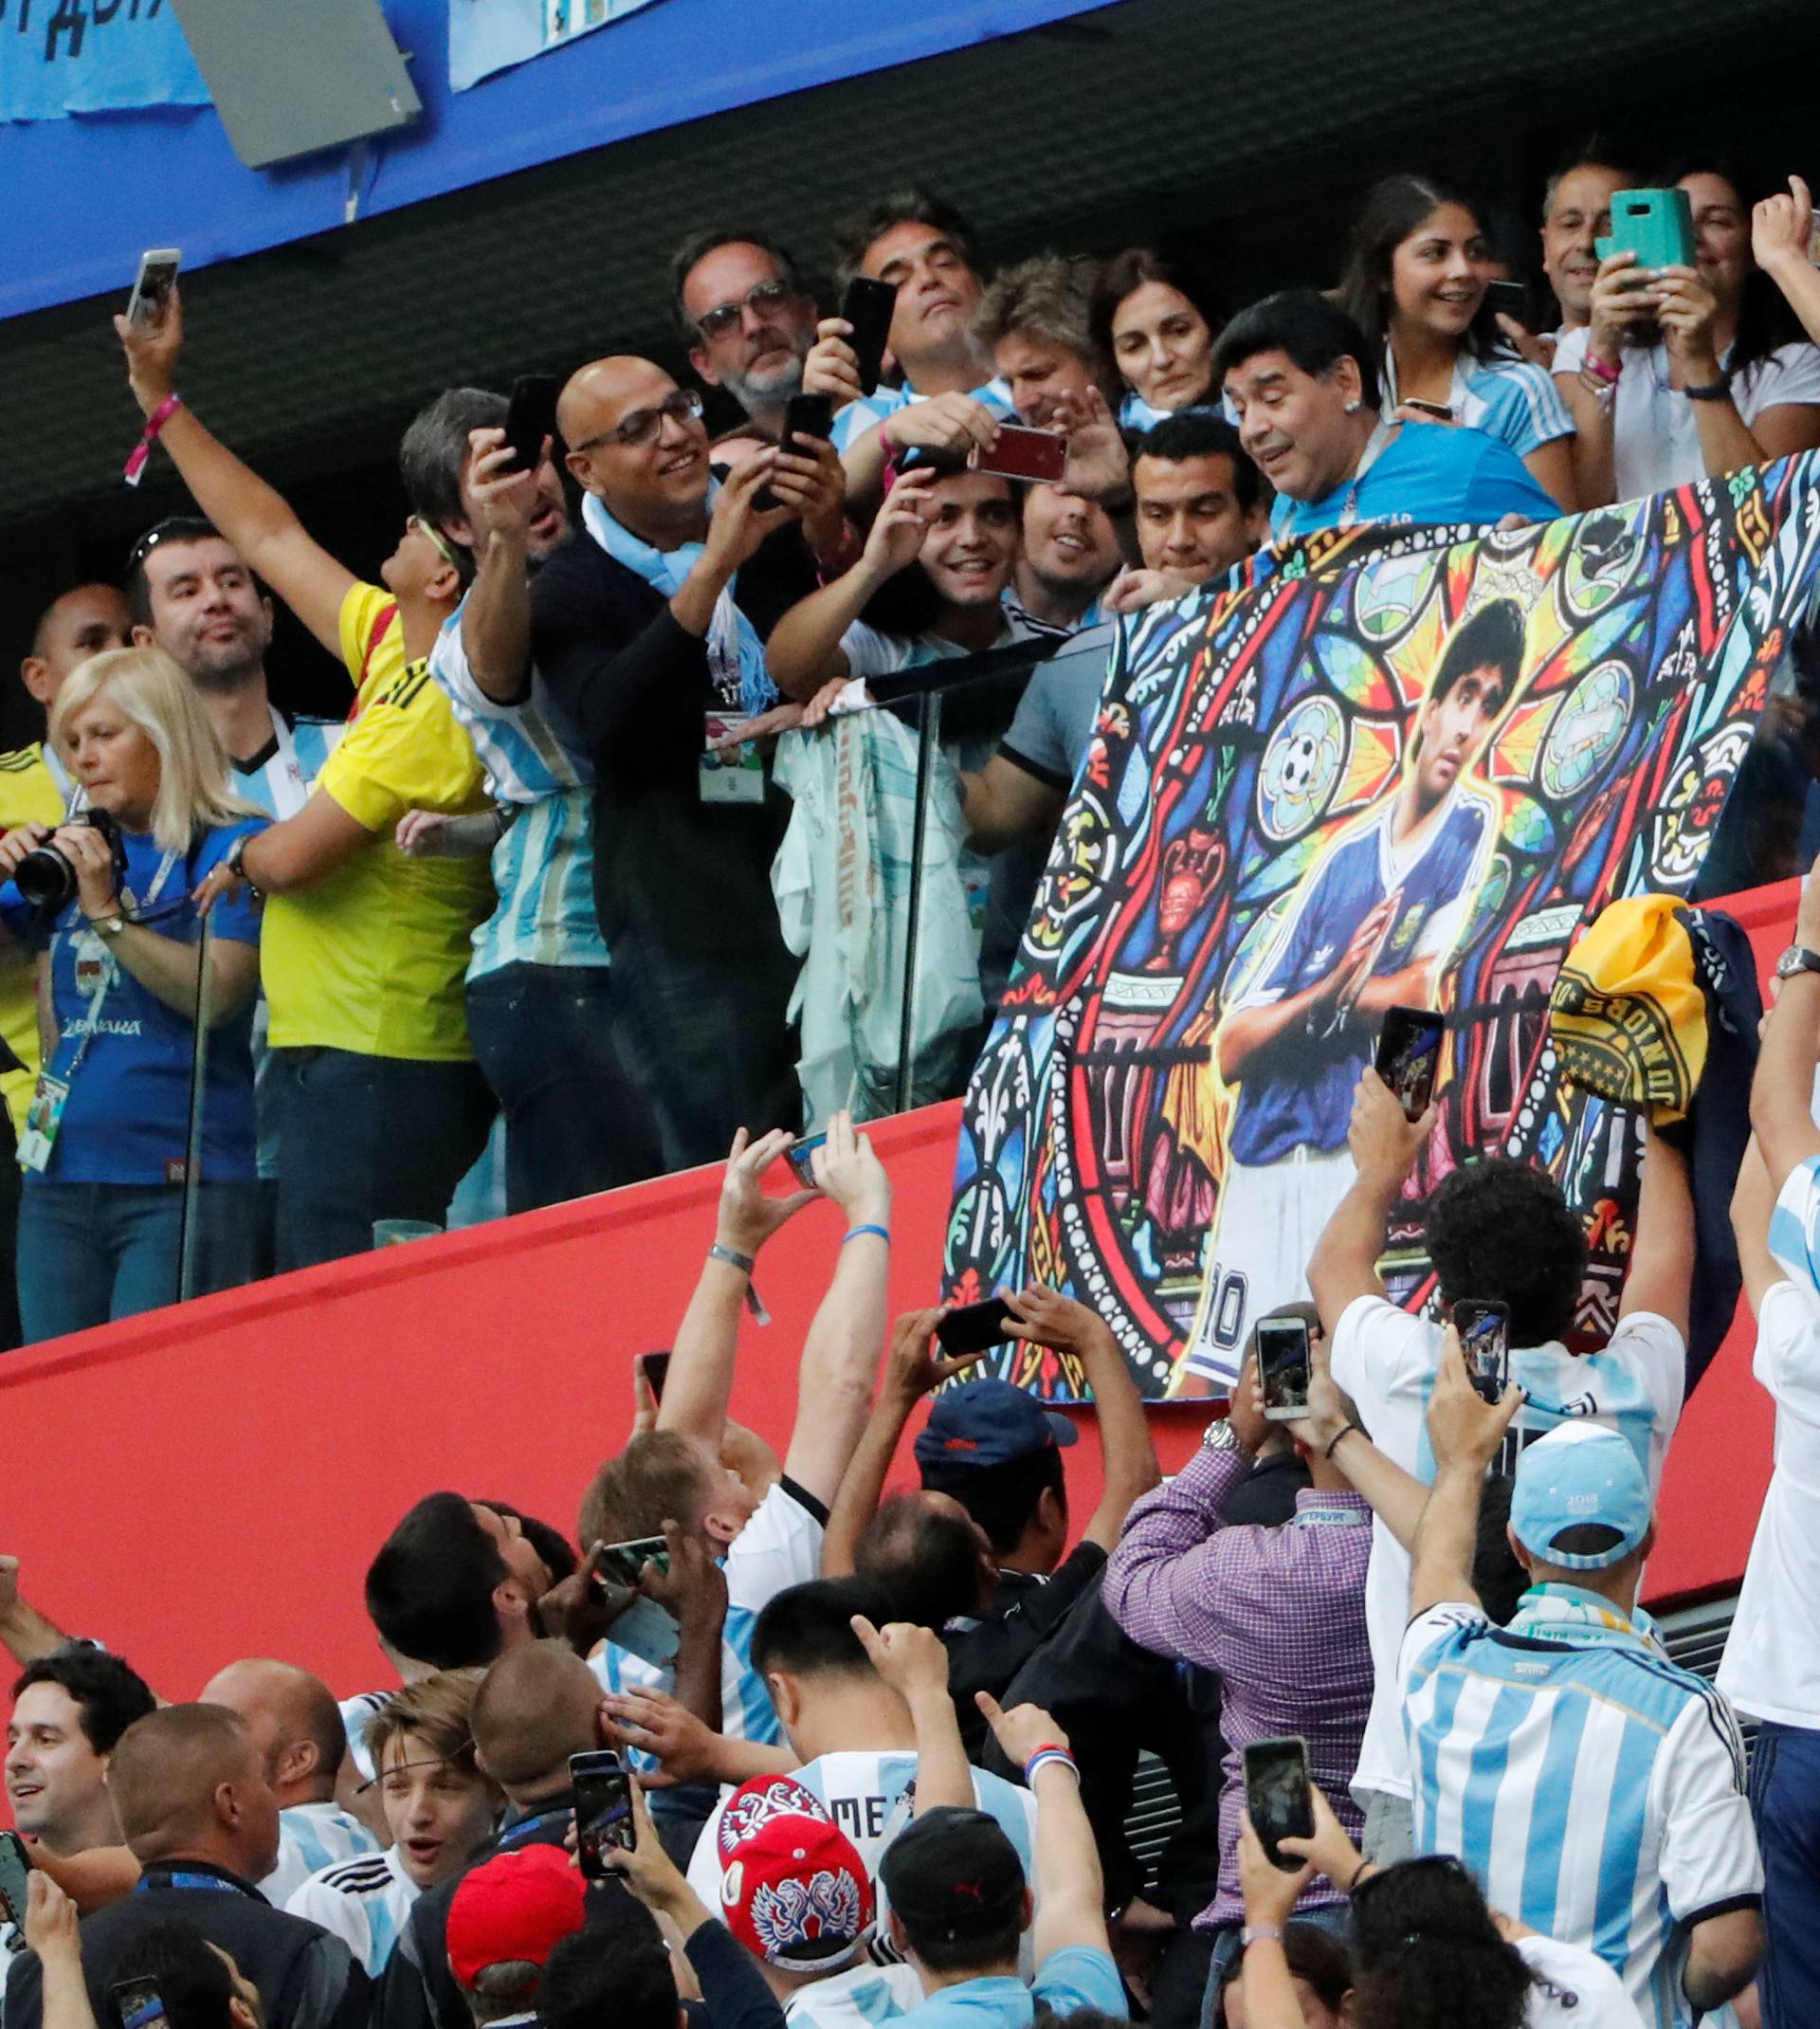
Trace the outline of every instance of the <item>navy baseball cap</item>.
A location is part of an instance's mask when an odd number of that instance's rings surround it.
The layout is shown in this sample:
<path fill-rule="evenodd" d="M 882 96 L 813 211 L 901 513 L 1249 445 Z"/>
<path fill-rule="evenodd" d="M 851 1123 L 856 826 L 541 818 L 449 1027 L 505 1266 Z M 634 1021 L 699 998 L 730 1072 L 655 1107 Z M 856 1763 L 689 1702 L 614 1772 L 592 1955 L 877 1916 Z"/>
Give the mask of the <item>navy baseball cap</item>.
<path fill-rule="evenodd" d="M 1080 1434 L 1066 1417 L 1045 1411 L 1029 1394 L 1000 1379 L 981 1379 L 943 1390 L 935 1397 L 925 1428 L 915 1438 L 914 1453 L 919 1465 L 999 1466 L 1050 1448 L 1074 1446 Z"/>

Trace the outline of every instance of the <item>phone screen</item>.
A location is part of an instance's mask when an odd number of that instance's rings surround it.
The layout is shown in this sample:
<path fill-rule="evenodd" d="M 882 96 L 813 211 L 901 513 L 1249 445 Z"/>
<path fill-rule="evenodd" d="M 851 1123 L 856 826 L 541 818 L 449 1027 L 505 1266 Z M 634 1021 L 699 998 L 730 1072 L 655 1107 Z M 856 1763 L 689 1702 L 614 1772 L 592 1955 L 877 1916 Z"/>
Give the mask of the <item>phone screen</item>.
<path fill-rule="evenodd" d="M 1488 1403 L 1498 1402 L 1507 1383 L 1509 1370 L 1508 1307 L 1500 1301 L 1462 1299 L 1454 1303 L 1452 1315 L 1473 1387 Z"/>
<path fill-rule="evenodd" d="M 1034 482 L 1053 483 L 1061 480 L 1066 471 L 1067 439 L 1062 432 L 1028 429 L 1001 423 L 993 447 L 989 450 L 975 448 L 969 458 L 969 467 L 983 473 Z"/>
<path fill-rule="evenodd" d="M 1312 1837 L 1314 1829 L 1306 1743 L 1299 1737 L 1286 1737 L 1257 1742 L 1243 1750 L 1247 1808 L 1256 1834 L 1272 1864 L 1292 1872 L 1302 1863 L 1279 1852 L 1277 1840 L 1284 1837 Z"/>
<path fill-rule="evenodd" d="M 806 1189 L 813 1190 L 819 1188 L 815 1179 L 810 1159 L 814 1151 L 824 1145 L 828 1134 L 824 1132 L 795 1140 L 785 1152 L 785 1159 L 800 1184 Z"/>
<path fill-rule="evenodd" d="M 1276 1420 L 1291 1420 L 1306 1409 L 1309 1380 L 1310 1346 L 1308 1325 L 1301 1319 L 1265 1319 L 1259 1321 L 1256 1331 L 1260 1375 L 1265 1417 Z"/>
<path fill-rule="evenodd" d="M 29 1862 L 24 1843 L 15 1832 L 0 1832 L 0 1912 L 17 1928 L 23 1928 L 27 1906 Z"/>
<path fill-rule="evenodd" d="M 143 254 L 126 312 L 129 321 L 136 325 L 161 320 L 179 270 L 180 257 L 177 248 L 149 250 Z"/>
<path fill-rule="evenodd" d="M 148 1978 L 117 1983 L 111 1989 L 124 2029 L 151 2029 L 167 2019 L 160 1990 L 156 1983 Z"/>
<path fill-rule="evenodd" d="M 1432 1096 L 1445 1028 L 1443 1016 L 1431 1011 L 1394 1006 L 1387 1010 L 1375 1054 L 1375 1069 L 1401 1103 L 1406 1118 L 1414 1123 L 1425 1112 Z"/>
<path fill-rule="evenodd" d="M 505 428 L 507 442 L 513 449 L 515 466 L 521 470 L 536 470 L 541 464 L 545 441 L 555 435 L 556 404 L 560 384 L 555 375 L 538 374 L 519 376 L 513 384 Z"/>
<path fill-rule="evenodd" d="M 857 356 L 862 393 L 870 394 L 879 386 L 897 298 L 897 284 L 857 275 L 848 283 L 840 315 L 853 328 L 849 342 Z"/>
<path fill-rule="evenodd" d="M 664 1573 L 669 1571 L 668 1547 L 665 1540 L 662 1535 L 616 1543 L 596 1545 L 595 1570 L 624 1586 L 635 1587 L 646 1563 L 655 1563 Z"/>
<path fill-rule="evenodd" d="M 951 1356 L 986 1350 L 1006 1342 L 1009 1336 L 1005 1326 L 1011 1313 L 1004 1298 L 992 1298 L 956 1308 L 942 1319 L 937 1329 L 937 1338 L 944 1352 Z"/>
<path fill-rule="evenodd" d="M 618 1754 L 610 1748 L 573 1755 L 569 1762 L 573 1792 L 578 1854 L 582 1874 L 592 1880 L 610 1878 L 606 1856 L 611 1851 L 629 1850 L 635 1845 L 636 1828 L 632 1813 L 628 1776 Z"/>

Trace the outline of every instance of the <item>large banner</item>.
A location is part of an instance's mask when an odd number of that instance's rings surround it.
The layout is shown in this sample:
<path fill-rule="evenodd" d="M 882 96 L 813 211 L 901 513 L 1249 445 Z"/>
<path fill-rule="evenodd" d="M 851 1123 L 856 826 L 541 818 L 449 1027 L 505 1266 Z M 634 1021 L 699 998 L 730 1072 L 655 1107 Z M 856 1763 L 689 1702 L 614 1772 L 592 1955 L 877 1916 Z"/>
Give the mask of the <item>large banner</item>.
<path fill-rule="evenodd" d="M 161 105 L 202 105 L 210 102 L 208 89 L 191 54 L 171 0 L 0 0 L 0 119 L 9 121 L 49 120 L 78 114 Z"/>
<path fill-rule="evenodd" d="M 1353 1093 L 1389 1004 L 1440 1007 L 1448 1019 L 1436 1128 L 1398 1229 L 1417 1235 L 1425 1193 L 1464 1158 L 1502 1148 L 1517 1128 L 1556 971 L 1580 925 L 1613 897 L 1690 887 L 1820 558 L 1820 453 L 1505 535 L 1380 526 L 1325 533 L 1228 591 L 1141 614 L 1121 631 L 1092 742 L 1052 851 L 1013 980 L 969 1087 L 950 1218 L 946 1288 L 961 1301 L 1033 1276 L 1067 1288 L 1107 1317 L 1147 1398 L 1225 1394 L 1254 1319 L 1304 1290 L 1307 1253 L 1353 1175 L 1345 1142 Z M 1020 1345 L 1002 1356 L 1007 1376 L 1057 1399 L 1080 1394 L 1080 1377 L 1049 1353 Z"/>
<path fill-rule="evenodd" d="M 651 4 L 651 0 L 449 0 L 449 66 L 451 89 L 463 91 L 496 72 L 545 53 Z"/>

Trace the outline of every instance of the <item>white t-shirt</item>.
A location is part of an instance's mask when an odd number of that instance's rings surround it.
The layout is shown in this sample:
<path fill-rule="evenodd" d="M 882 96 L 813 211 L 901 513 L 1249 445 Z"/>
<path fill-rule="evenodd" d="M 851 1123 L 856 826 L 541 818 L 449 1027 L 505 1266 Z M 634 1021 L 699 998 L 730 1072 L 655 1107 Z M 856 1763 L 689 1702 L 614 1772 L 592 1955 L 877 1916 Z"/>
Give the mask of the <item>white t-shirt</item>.
<path fill-rule="evenodd" d="M 919 1978 L 908 1965 L 898 1963 L 880 1965 L 864 1961 L 843 1971 L 794 1989 L 783 2002 L 785 2021 L 798 2029 L 864 2029 L 900 2017 L 921 2004 L 924 1998 Z"/>
<path fill-rule="evenodd" d="M 1820 1158 L 1796 1167 L 1783 1186 L 1771 1225 L 1770 1248 L 1792 1280 L 1775 1284 L 1762 1299 L 1753 1373 L 1775 1402 L 1774 1471 L 1761 1511 L 1718 1682 L 1739 1708 L 1760 1719 L 1800 1727 L 1820 1727 L 1820 1299 L 1810 1234 L 1820 1238 Z"/>
<path fill-rule="evenodd" d="M 1629 1437 L 1655 1490 L 1682 1405 L 1685 1372 L 1685 1344 L 1673 1324 L 1652 1313 L 1636 1311 L 1624 1318 L 1602 1352 L 1575 1357 L 1558 1343 L 1511 1352 L 1512 1375 L 1530 1394 L 1512 1427 L 1511 1463 L 1521 1445 L 1568 1420 L 1594 1420 Z M 1378 1296 L 1363 1296 L 1347 1307 L 1332 1339 L 1332 1371 L 1337 1384 L 1352 1397 L 1373 1442 L 1390 1458 L 1426 1483 L 1434 1477 L 1425 1413 L 1444 1344 L 1443 1327 L 1425 1317 L 1402 1311 Z M 1407 1798 L 1410 1792 L 1396 1679 L 1396 1660 L 1409 1617 L 1410 1557 L 1378 1519 L 1367 1575 L 1366 1606 L 1375 1678 L 1374 1701 L 1353 1785 L 1356 1796 L 1374 1790 Z"/>
<path fill-rule="evenodd" d="M 1695 405 L 1670 384 L 1670 362 L 1662 343 L 1649 347 L 1624 347 L 1612 417 L 1616 498 L 1625 502 L 1702 480 L 1706 474 L 1700 448 Z M 1820 405 L 1820 346 L 1800 342 L 1782 346 L 1738 373 L 1732 385 L 1733 405 L 1747 427 L 1767 410 L 1790 404 Z M 1577 375 L 1584 362 L 1590 330 L 1585 326 L 1564 335 L 1553 363 L 1556 376 Z"/>
<path fill-rule="evenodd" d="M 1538 1934 L 1518 1939 L 1516 1948 L 1537 1977 L 1525 2007 L 1525 2029 L 1644 2029 L 1642 2018 L 1615 1971 L 1592 1952 L 1581 1947 Z"/>

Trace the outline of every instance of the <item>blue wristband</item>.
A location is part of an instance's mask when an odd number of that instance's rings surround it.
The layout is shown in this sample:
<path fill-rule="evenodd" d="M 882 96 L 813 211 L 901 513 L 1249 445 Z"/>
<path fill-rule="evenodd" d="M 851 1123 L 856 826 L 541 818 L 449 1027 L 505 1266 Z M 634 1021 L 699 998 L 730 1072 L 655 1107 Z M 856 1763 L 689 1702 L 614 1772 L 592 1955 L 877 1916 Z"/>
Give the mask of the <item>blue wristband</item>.
<path fill-rule="evenodd" d="M 1023 1772 L 1026 1787 L 1032 1787 L 1035 1774 L 1045 1765 L 1054 1764 L 1066 1767 L 1079 1781 L 1079 1768 L 1071 1753 L 1059 1746 L 1045 1746 L 1037 1750 L 1026 1764 Z"/>
<path fill-rule="evenodd" d="M 882 1225 L 870 1223 L 857 1225 L 848 1231 L 844 1237 L 843 1245 L 856 1237 L 868 1234 L 877 1236 L 889 1246 L 891 1238 L 889 1231 Z"/>

